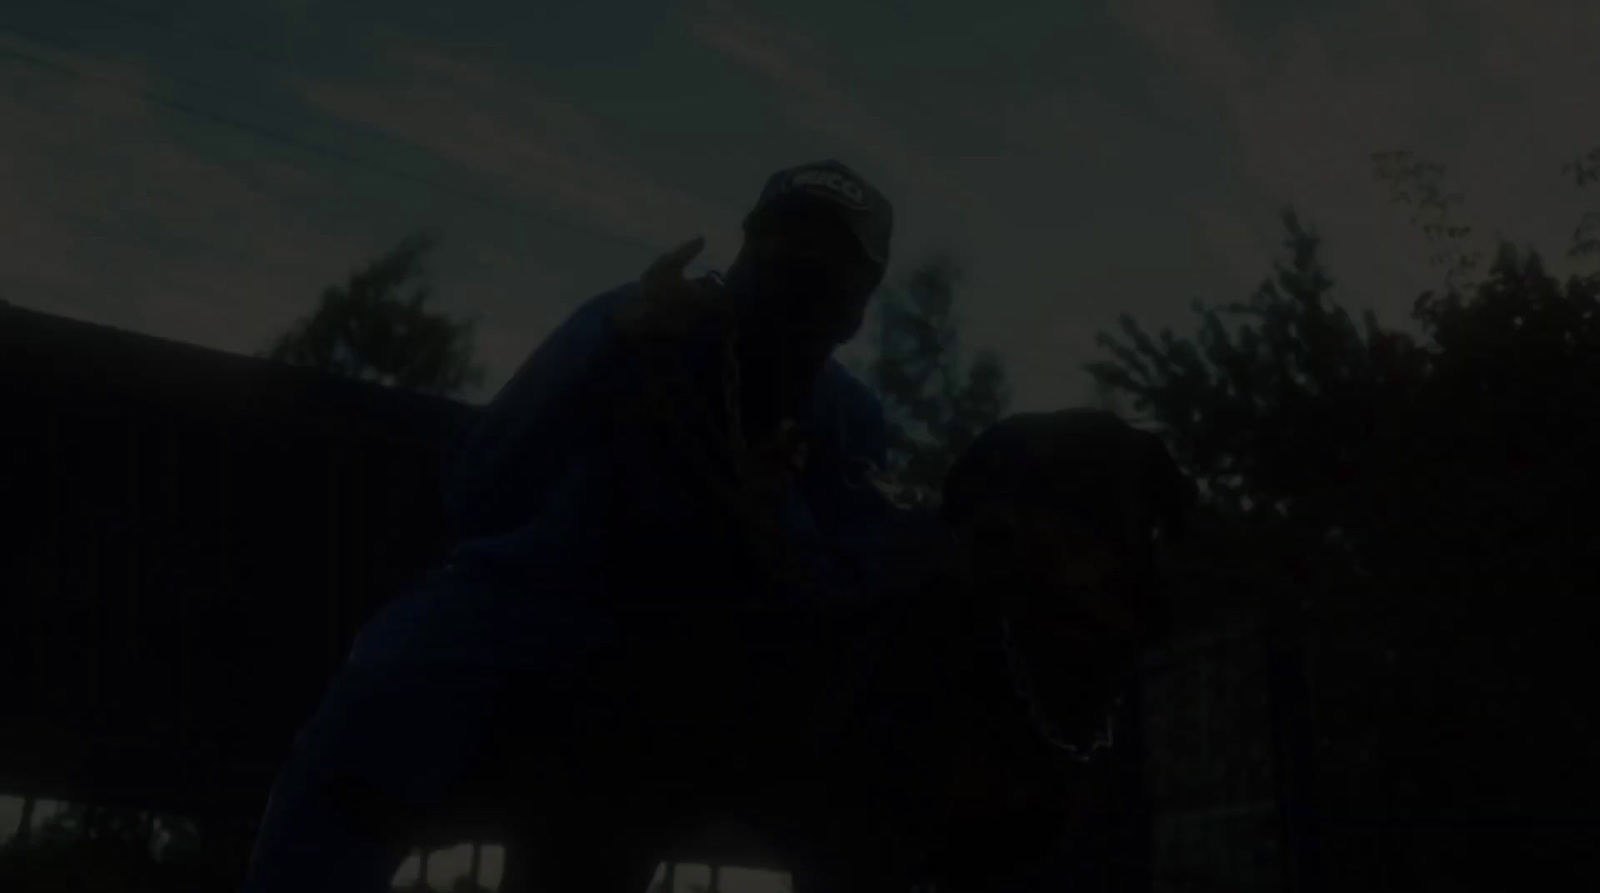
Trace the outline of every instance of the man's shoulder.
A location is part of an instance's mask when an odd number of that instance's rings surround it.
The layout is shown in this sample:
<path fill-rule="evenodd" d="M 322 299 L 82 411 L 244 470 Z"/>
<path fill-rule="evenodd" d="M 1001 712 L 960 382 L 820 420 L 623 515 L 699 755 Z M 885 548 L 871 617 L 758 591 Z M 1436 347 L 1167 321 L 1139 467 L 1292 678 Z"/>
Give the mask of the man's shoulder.
<path fill-rule="evenodd" d="M 824 368 L 818 389 L 831 410 L 837 412 L 881 416 L 883 412 L 882 402 L 873 390 L 843 363 L 835 358 L 830 358 Z"/>
<path fill-rule="evenodd" d="M 691 332 L 712 333 L 710 306 L 697 299 L 697 294 L 691 290 L 665 292 L 647 297 L 643 284 L 637 279 L 589 300 L 580 311 L 611 318 L 629 338 L 667 334 L 686 335 Z M 704 289 L 716 289 L 724 284 L 719 274 L 712 271 L 694 279 L 694 283 Z M 688 338 L 690 342 L 698 341 L 698 336 Z"/>
<path fill-rule="evenodd" d="M 611 313 L 638 293 L 640 287 L 638 281 L 630 281 L 595 295 L 583 301 L 573 315 L 595 315 Z"/>

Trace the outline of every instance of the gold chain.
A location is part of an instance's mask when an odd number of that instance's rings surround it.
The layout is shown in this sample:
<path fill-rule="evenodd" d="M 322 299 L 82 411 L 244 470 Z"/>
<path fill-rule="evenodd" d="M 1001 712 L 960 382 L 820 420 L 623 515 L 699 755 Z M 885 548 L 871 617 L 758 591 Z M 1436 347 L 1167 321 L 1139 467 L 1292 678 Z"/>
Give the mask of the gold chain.
<path fill-rule="evenodd" d="M 709 403 L 703 399 L 677 342 L 656 343 L 650 349 L 658 360 L 643 370 L 645 388 L 638 393 L 653 404 L 639 408 L 662 422 L 679 459 L 690 464 L 691 481 L 708 488 L 713 499 L 723 510 L 735 541 L 744 540 L 770 583 L 811 585 L 815 582 L 795 553 L 780 523 L 781 495 L 750 445 L 744 426 L 742 365 L 739 358 L 740 334 L 737 325 L 729 324 L 721 334 L 719 388 L 724 418 L 719 426 Z"/>
<path fill-rule="evenodd" d="M 1024 659 L 1016 645 L 1009 617 L 1002 617 L 1000 621 L 1000 639 L 1014 693 L 1022 700 L 1037 731 L 1046 742 L 1065 753 L 1074 761 L 1090 763 L 1101 750 L 1113 748 L 1115 741 L 1114 711 L 1107 711 L 1103 726 L 1087 746 L 1076 744 L 1048 717 L 1046 709 L 1034 689 L 1031 676 L 1024 665 Z"/>
<path fill-rule="evenodd" d="M 730 325 L 723 339 L 723 363 L 722 388 L 727 428 L 726 437 L 732 466 L 735 471 L 733 515 L 749 522 L 745 529 L 758 558 L 772 582 L 784 585 L 807 587 L 816 585 L 816 581 L 794 551 L 779 518 L 782 506 L 784 480 L 770 478 L 773 470 L 762 467 L 762 457 L 752 451 L 743 422 L 743 391 L 742 368 L 739 357 L 740 333 L 737 325 Z"/>

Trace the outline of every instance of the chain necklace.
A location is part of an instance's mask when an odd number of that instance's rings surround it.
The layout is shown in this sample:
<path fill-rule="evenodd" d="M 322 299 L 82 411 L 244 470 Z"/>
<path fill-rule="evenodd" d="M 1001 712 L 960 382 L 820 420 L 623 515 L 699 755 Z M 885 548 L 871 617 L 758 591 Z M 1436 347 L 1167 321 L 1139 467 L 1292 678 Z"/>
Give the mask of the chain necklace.
<path fill-rule="evenodd" d="M 1113 711 L 1108 711 L 1104 724 L 1090 744 L 1083 746 L 1073 741 L 1049 716 L 1033 685 L 1032 676 L 1027 671 L 1024 658 L 1015 641 L 1010 617 L 1002 614 L 998 619 L 1000 647 L 1005 661 L 1008 679 L 1015 695 L 1026 707 L 1030 721 L 1041 738 L 1053 748 L 1061 751 L 1077 762 L 1091 762 L 1100 752 L 1115 746 L 1114 709 L 1122 700 L 1115 700 Z M 974 593 L 982 588 L 971 564 L 962 561 L 960 574 L 965 592 Z M 964 553 L 963 537 L 953 530 L 946 532 L 953 550 L 958 554 Z"/>
<path fill-rule="evenodd" d="M 728 524 L 728 532 L 750 550 L 763 570 L 777 579 L 787 579 L 795 571 L 782 543 L 775 516 L 765 497 L 744 430 L 738 326 L 733 319 L 718 331 L 714 347 L 715 372 L 710 394 L 706 394 L 703 379 L 697 383 L 693 360 L 684 355 L 681 341 L 651 339 L 643 347 L 652 358 L 641 371 L 643 388 L 635 393 L 644 402 L 642 416 L 657 420 L 666 430 L 649 432 L 646 436 L 665 435 L 676 460 L 686 465 L 673 476 L 693 486 L 703 487 Z M 678 312 L 678 307 L 644 307 L 644 314 Z"/>
<path fill-rule="evenodd" d="M 1033 686 L 1031 677 L 1026 670 L 1022 656 L 1015 642 L 1009 617 L 1002 616 L 999 622 L 1001 642 L 1013 691 L 1026 705 L 1030 718 L 1036 729 L 1049 745 L 1062 751 L 1076 762 L 1091 762 L 1101 750 L 1107 750 L 1114 746 L 1114 712 L 1107 712 L 1103 726 L 1089 745 L 1083 747 L 1072 741 L 1049 717 Z"/>
<path fill-rule="evenodd" d="M 741 532 L 749 541 L 770 579 L 782 585 L 807 589 L 818 583 L 801 563 L 791 547 L 776 517 L 777 503 L 782 497 L 781 488 L 786 485 L 782 479 L 768 480 L 763 475 L 770 470 L 759 467 L 760 458 L 748 442 L 742 411 L 744 395 L 740 351 L 740 331 L 736 321 L 730 322 L 722 337 L 720 387 L 726 424 L 725 441 L 734 476 L 733 486 L 725 492 L 731 512 L 741 520 Z M 797 461 L 785 459 L 786 467 L 779 474 L 799 471 Z M 772 487 L 779 487 L 781 492 L 772 492 Z M 780 437 L 785 430 L 780 425 Z"/>

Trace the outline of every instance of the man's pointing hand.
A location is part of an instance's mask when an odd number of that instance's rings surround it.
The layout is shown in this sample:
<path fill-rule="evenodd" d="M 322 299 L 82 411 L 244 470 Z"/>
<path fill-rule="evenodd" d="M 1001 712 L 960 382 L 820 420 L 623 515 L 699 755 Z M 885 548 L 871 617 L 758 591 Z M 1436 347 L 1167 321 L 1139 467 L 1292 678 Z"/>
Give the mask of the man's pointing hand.
<path fill-rule="evenodd" d="M 658 258 L 640 278 L 638 290 L 617 309 L 615 319 L 624 337 L 634 341 L 684 337 L 698 324 L 711 318 L 731 316 L 731 307 L 723 289 L 690 279 L 684 274 L 688 264 L 704 250 L 705 237 L 696 237 Z"/>

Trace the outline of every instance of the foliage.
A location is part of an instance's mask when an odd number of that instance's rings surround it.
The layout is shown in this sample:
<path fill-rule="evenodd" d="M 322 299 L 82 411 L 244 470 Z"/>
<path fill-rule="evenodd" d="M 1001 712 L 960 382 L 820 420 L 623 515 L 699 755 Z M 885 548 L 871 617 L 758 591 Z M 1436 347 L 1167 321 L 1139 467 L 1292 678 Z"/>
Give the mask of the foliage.
<path fill-rule="evenodd" d="M 1384 330 L 1369 311 L 1359 324 L 1332 297 L 1334 282 L 1319 258 L 1319 237 L 1291 211 L 1284 212 L 1286 260 L 1247 302 L 1216 309 L 1195 304 L 1198 326 L 1186 339 L 1165 330 L 1153 337 L 1128 316 L 1121 319 L 1122 338 L 1102 334 L 1100 342 L 1113 356 L 1088 368 L 1100 385 L 1125 394 L 1165 430 L 1182 462 L 1205 483 L 1213 509 L 1295 531 L 1309 544 L 1332 538 L 1361 545 L 1360 558 L 1395 566 L 1420 555 L 1469 554 L 1500 545 L 1497 535 L 1559 495 L 1518 476 L 1536 466 L 1547 475 L 1587 478 L 1587 468 L 1571 452 L 1596 420 L 1591 401 L 1600 346 L 1595 283 L 1585 276 L 1561 283 L 1548 274 L 1538 253 L 1503 244 L 1484 274 L 1470 289 L 1451 285 L 1417 298 L 1412 312 L 1424 339 Z"/>
<path fill-rule="evenodd" d="M 1561 851 L 1553 830 L 1510 817 L 1575 812 L 1572 781 L 1595 776 L 1595 760 L 1577 745 L 1593 734 L 1572 705 L 1586 647 L 1572 624 L 1598 583 L 1592 556 L 1600 542 L 1594 507 L 1600 499 L 1592 458 L 1600 448 L 1600 287 L 1590 275 L 1557 280 L 1536 251 L 1502 244 L 1487 267 L 1465 262 L 1467 229 L 1449 222 L 1445 213 L 1462 203 L 1442 185 L 1442 167 L 1395 152 L 1379 157 L 1397 200 L 1419 207 L 1430 239 L 1450 243 L 1429 259 L 1450 266 L 1441 289 L 1423 294 L 1412 307 L 1420 339 L 1382 329 L 1369 312 L 1359 325 L 1335 300 L 1315 233 L 1290 212 L 1284 214 L 1286 259 L 1246 303 L 1215 309 L 1199 306 L 1193 335 L 1151 334 L 1124 317 L 1121 337 L 1101 337 L 1112 358 L 1089 366 L 1093 376 L 1160 423 L 1184 462 L 1206 482 L 1213 511 L 1240 524 L 1258 551 L 1283 546 L 1312 562 L 1297 595 L 1316 599 L 1321 773 L 1326 811 L 1413 816 L 1374 830 L 1392 850 L 1380 872 L 1390 883 L 1482 879 Z M 1427 816 L 1468 815 L 1495 835 L 1495 847 L 1477 846 Z M 1588 169 L 1568 168 L 1582 182 Z"/>
<path fill-rule="evenodd" d="M 0 852 L 0 889 L 22 893 L 92 890 L 127 893 L 181 893 L 225 889 L 238 885 L 239 855 L 220 845 L 202 848 L 195 823 L 140 810 L 91 807 L 78 804 L 42 823 L 26 841 L 15 841 Z"/>
<path fill-rule="evenodd" d="M 91 807 L 76 803 L 40 825 L 27 841 L 0 848 L 0 888 L 10 893 L 54 893 L 58 891 L 114 891 L 118 893 L 198 893 L 239 888 L 253 828 L 234 828 L 223 822 L 208 827 L 189 819 L 124 808 Z M 487 889 L 468 874 L 454 879 L 451 893 L 487 893 Z M 433 889 L 421 878 L 403 889 L 408 893 L 424 893 Z"/>
<path fill-rule="evenodd" d="M 898 503 L 913 507 L 928 507 L 936 502 L 945 471 L 974 438 L 1004 414 L 1009 400 L 1008 378 L 1002 362 L 994 352 L 981 351 L 965 363 L 954 312 L 956 295 L 963 278 L 961 266 L 950 255 L 936 255 L 912 270 L 902 285 L 881 296 L 877 333 L 877 352 L 868 379 L 884 401 L 890 440 L 890 466 L 886 471 L 886 483 Z"/>
<path fill-rule="evenodd" d="M 318 368 L 334 374 L 422 392 L 452 394 L 481 383 L 484 370 L 474 362 L 472 324 L 456 321 L 427 308 L 435 293 L 426 283 L 416 285 L 407 295 L 402 292 L 423 276 L 422 260 L 437 244 L 429 235 L 414 235 L 374 262 L 352 274 L 345 285 L 326 288 L 316 311 L 301 320 L 277 339 L 265 354 L 272 359 Z"/>
<path fill-rule="evenodd" d="M 1575 228 L 1568 251 L 1568 257 L 1574 259 L 1587 258 L 1600 260 L 1600 211 L 1591 210 L 1584 214 Z M 1600 146 L 1563 166 L 1563 174 L 1571 177 L 1575 186 L 1583 188 L 1600 181 Z"/>
<path fill-rule="evenodd" d="M 1312 542 L 1359 525 L 1347 486 L 1368 436 L 1381 418 L 1403 411 L 1411 399 L 1425 359 L 1408 337 L 1384 331 L 1369 311 L 1359 324 L 1330 298 L 1334 282 L 1319 259 L 1320 239 L 1292 210 L 1283 211 L 1288 259 L 1246 300 L 1215 308 L 1194 302 L 1198 324 L 1192 337 L 1180 338 L 1167 328 L 1153 336 L 1128 315 L 1121 318 L 1122 338 L 1102 333 L 1098 341 L 1114 358 L 1090 364 L 1088 370 L 1101 388 L 1126 394 L 1136 411 L 1159 422 L 1181 463 L 1202 482 L 1210 508 L 1236 519 L 1293 527 Z"/>
<path fill-rule="evenodd" d="M 1444 268 L 1446 287 L 1453 289 L 1470 288 L 1484 264 L 1484 253 L 1469 243 L 1475 228 L 1460 222 L 1456 215 L 1466 196 L 1458 191 L 1449 191 L 1445 184 L 1446 166 L 1435 161 L 1424 159 L 1409 151 L 1384 151 L 1371 155 L 1374 176 L 1388 187 L 1391 202 L 1412 208 L 1411 222 L 1421 230 L 1430 247 L 1429 263 Z"/>

